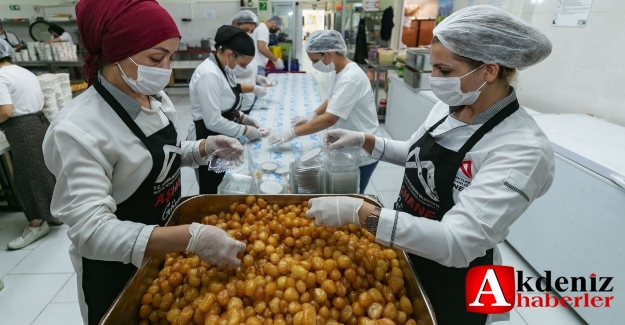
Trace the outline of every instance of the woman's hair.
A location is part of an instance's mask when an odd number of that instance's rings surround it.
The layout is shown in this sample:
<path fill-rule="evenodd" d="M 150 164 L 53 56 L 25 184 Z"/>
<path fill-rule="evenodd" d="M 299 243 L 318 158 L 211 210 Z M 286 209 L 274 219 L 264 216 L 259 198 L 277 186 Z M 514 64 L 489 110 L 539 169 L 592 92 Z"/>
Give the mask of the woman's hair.
<path fill-rule="evenodd" d="M 12 63 L 12 58 L 9 56 L 5 57 L 0 58 L 0 63 L 6 63 L 4 62 Z"/>
<path fill-rule="evenodd" d="M 61 27 L 59 25 L 53 24 L 49 26 L 48 29 L 49 32 L 54 32 L 60 36 L 61 35 L 66 31 Z"/>
<path fill-rule="evenodd" d="M 503 66 L 499 64 L 500 68 L 496 79 L 505 81 L 509 84 L 513 82 L 516 75 L 516 69 Z M 480 61 L 475 60 L 456 54 L 452 52 L 453 57 L 457 60 L 463 62 L 469 66 L 471 70 L 476 69 L 483 65 L 485 63 Z M 441 44 L 440 40 L 435 36 L 434 36 L 431 43 L 434 44 Z"/>

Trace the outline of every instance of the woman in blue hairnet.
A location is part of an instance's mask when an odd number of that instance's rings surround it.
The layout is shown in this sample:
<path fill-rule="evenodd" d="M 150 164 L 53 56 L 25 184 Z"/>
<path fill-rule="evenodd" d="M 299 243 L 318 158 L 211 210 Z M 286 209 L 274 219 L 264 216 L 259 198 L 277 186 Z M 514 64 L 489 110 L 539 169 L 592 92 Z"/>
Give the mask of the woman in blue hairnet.
<path fill-rule="evenodd" d="M 360 225 L 375 234 L 378 243 L 403 250 L 407 252 L 433 307 L 439 325 L 481 325 L 509 318 L 508 314 L 491 315 L 467 312 L 467 304 L 474 303 L 474 296 L 468 302 L 465 296 L 465 277 L 472 267 L 502 263 L 496 244 L 504 241 L 511 225 L 536 199 L 548 192 L 554 176 L 554 154 L 548 139 L 527 112 L 519 105 L 514 88 L 509 84 L 517 71 L 539 63 L 551 53 L 551 43 L 543 33 L 521 20 L 495 7 L 477 5 L 460 10 L 450 16 L 435 28 L 431 49 L 432 74 L 430 80 L 432 90 L 440 100 L 425 121 L 408 141 L 397 141 L 346 130 L 331 130 L 324 139 L 331 149 L 359 144 L 375 158 L 405 167 L 405 176 L 394 209 L 381 209 L 355 198 L 339 197 L 311 199 L 307 217 L 315 219 L 315 224 L 338 227 L 348 224 Z"/>

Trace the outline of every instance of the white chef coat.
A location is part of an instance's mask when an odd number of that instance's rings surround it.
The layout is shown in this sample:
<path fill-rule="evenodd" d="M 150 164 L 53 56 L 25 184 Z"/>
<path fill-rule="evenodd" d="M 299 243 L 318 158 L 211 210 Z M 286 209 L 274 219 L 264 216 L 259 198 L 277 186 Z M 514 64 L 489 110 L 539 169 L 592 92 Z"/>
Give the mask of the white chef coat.
<path fill-rule="evenodd" d="M 15 46 L 20 44 L 20 42 L 16 35 L 13 33 L 5 30 L 4 34 L 0 34 L 0 39 L 6 40 L 11 46 L 15 47 Z"/>
<path fill-rule="evenodd" d="M 141 267 L 146 259 L 144 255 L 148 240 L 155 226 L 135 222 L 118 220 L 115 215 L 117 204 L 123 202 L 131 196 L 145 179 L 153 167 L 152 157 L 144 145 L 125 124 L 94 88 L 90 87 L 82 94 L 74 99 L 60 111 L 47 131 L 43 144 L 45 164 L 57 180 L 51 204 L 51 214 L 69 225 L 68 235 L 72 243 L 69 250 L 71 259 L 77 274 L 79 302 L 83 319 L 87 320 L 87 310 L 82 289 L 82 257 L 96 260 L 119 261 Z M 162 103 L 150 98 L 151 109 L 144 108 L 120 91 L 110 93 L 121 103 L 135 103 L 135 107 L 123 105 L 145 135 L 149 136 L 167 126 L 170 120 L 175 123 L 176 112 L 170 99 L 161 90 Z M 181 143 L 181 165 L 192 167 L 208 162 L 199 155 L 200 141 L 186 142 Z"/>
<path fill-rule="evenodd" d="M 270 34 L 268 27 L 265 23 L 260 23 L 253 33 L 253 37 L 256 51 L 255 54 L 255 59 L 258 65 L 264 67 L 268 64 L 269 59 L 260 52 L 258 48 L 258 41 L 264 41 L 267 47 L 269 46 Z"/>
<path fill-rule="evenodd" d="M 243 74 L 236 76 L 237 83 L 244 85 L 256 85 L 256 78 L 258 74 L 258 66 L 254 58 L 246 67 L 245 71 Z M 243 93 L 243 102 L 241 106 L 241 111 L 246 111 L 250 110 L 254 101 L 256 95 L 252 92 L 248 93 Z"/>
<path fill-rule="evenodd" d="M 59 36 L 62 42 L 68 42 L 73 45 L 73 40 L 71 36 L 68 32 L 65 32 Z M 53 35 L 52 34 L 50 39 L 52 40 L 55 38 L 57 38 Z"/>
<path fill-rule="evenodd" d="M 447 212 L 441 221 L 415 217 L 407 213 L 399 212 L 393 246 L 450 267 L 467 267 L 472 260 L 485 255 L 488 249 L 494 248 L 494 264 L 501 264 L 501 257 L 496 245 L 502 243 L 509 233 L 509 227 L 530 205 L 535 199 L 547 192 L 553 181 L 555 164 L 553 151 L 548 139 L 529 114 L 521 107 L 484 136 L 467 154 L 456 176 L 456 184 L 462 184 L 466 188 L 454 194 L 454 207 Z M 426 120 L 407 142 L 376 138 L 376 144 L 372 156 L 395 164 L 405 166 L 410 148 L 430 127 L 446 115 L 450 116 L 431 133 L 438 145 L 457 152 L 482 124 L 468 125 L 452 116 L 447 105 L 439 101 L 434 107 Z M 376 242 L 389 246 L 396 213 L 390 209 L 382 209 L 376 235 Z M 509 314 L 489 315 L 489 322 L 507 320 Z M 507 183 L 515 187 L 517 192 L 503 183 Z"/>
<path fill-rule="evenodd" d="M 345 66 L 343 70 L 335 74 L 330 84 L 327 107 L 326 112 L 339 117 L 339 119 L 332 128 L 334 129 L 338 128 L 361 132 L 367 134 L 378 135 L 379 124 L 373 94 L 369 80 L 363 70 L 355 62 L 351 62 Z M 362 165 L 367 165 L 376 161 L 374 159 L 365 161 Z"/>
<path fill-rule="evenodd" d="M 206 128 L 214 132 L 237 138 L 243 135 L 245 129 L 243 125 L 231 121 L 221 116 L 221 113 L 230 110 L 234 104 L 236 99 L 234 94 L 228 81 L 215 61 L 217 58 L 212 54 L 197 67 L 192 76 L 189 86 L 192 114 L 192 119 L 195 121 L 203 120 Z M 193 141 L 196 137 L 195 124 L 192 123 L 188 132 L 187 139 Z"/>
<path fill-rule="evenodd" d="M 0 68 L 0 105 L 13 105 L 13 112 L 12 117 L 28 114 L 36 113 L 42 110 L 44 103 L 44 97 L 37 77 L 30 71 L 16 65 L 8 65 Z"/>

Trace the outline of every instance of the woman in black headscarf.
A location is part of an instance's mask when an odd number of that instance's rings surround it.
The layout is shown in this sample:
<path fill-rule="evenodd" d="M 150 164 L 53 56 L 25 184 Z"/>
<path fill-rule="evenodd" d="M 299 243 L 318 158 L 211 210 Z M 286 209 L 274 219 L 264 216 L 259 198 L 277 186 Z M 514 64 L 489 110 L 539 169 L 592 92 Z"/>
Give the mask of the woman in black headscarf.
<path fill-rule="evenodd" d="M 217 53 L 213 54 L 196 68 L 189 85 L 192 110 L 192 117 L 194 121 L 190 128 L 187 139 L 191 140 L 204 138 L 210 135 L 223 135 L 238 138 L 244 135 L 251 141 L 261 138 L 260 126 L 256 120 L 240 112 L 241 104 L 244 92 L 252 91 L 254 87 L 243 87 L 236 82 L 236 76 L 245 72 L 245 67 L 253 61 L 255 50 L 254 41 L 244 30 L 232 26 L 224 25 L 219 28 L 215 37 Z M 215 173 L 205 168 L 199 168 L 199 194 L 217 194 L 217 188 L 224 177 L 224 173 Z"/>
<path fill-rule="evenodd" d="M 60 26 L 55 24 L 53 24 L 48 27 L 48 31 L 51 33 L 51 37 L 50 41 L 44 42 L 47 44 L 58 42 L 70 42 L 68 43 L 74 44 L 71 35 L 67 32 Z"/>

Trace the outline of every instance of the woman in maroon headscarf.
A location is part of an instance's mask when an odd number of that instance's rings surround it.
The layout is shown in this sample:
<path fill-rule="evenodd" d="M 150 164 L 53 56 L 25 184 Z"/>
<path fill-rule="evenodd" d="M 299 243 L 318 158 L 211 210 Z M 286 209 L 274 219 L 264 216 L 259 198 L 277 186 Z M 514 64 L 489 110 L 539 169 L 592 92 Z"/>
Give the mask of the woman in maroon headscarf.
<path fill-rule="evenodd" d="M 82 43 L 88 52 L 84 63 L 85 79 L 92 86 L 62 109 L 47 132 L 43 146 L 46 165 L 57 178 L 51 209 L 52 214 L 70 226 L 68 235 L 72 242 L 70 256 L 77 273 L 79 299 L 85 323 L 97 324 L 135 271 L 151 256 L 184 251 L 197 254 L 205 262 L 222 267 L 240 265 L 236 254 L 245 249 L 245 245 L 233 239 L 221 229 L 196 223 L 173 227 L 163 227 L 180 198 L 180 166 L 206 165 L 208 155 L 219 149 L 226 149 L 221 157 L 229 160 L 240 159 L 243 149 L 236 139 L 220 136 L 181 143 L 173 123 L 176 113 L 171 101 L 163 91 L 171 75 L 170 63 L 177 49 L 180 37 L 177 27 L 168 13 L 153 0 L 82 0 L 76 5 L 77 19 Z"/>

